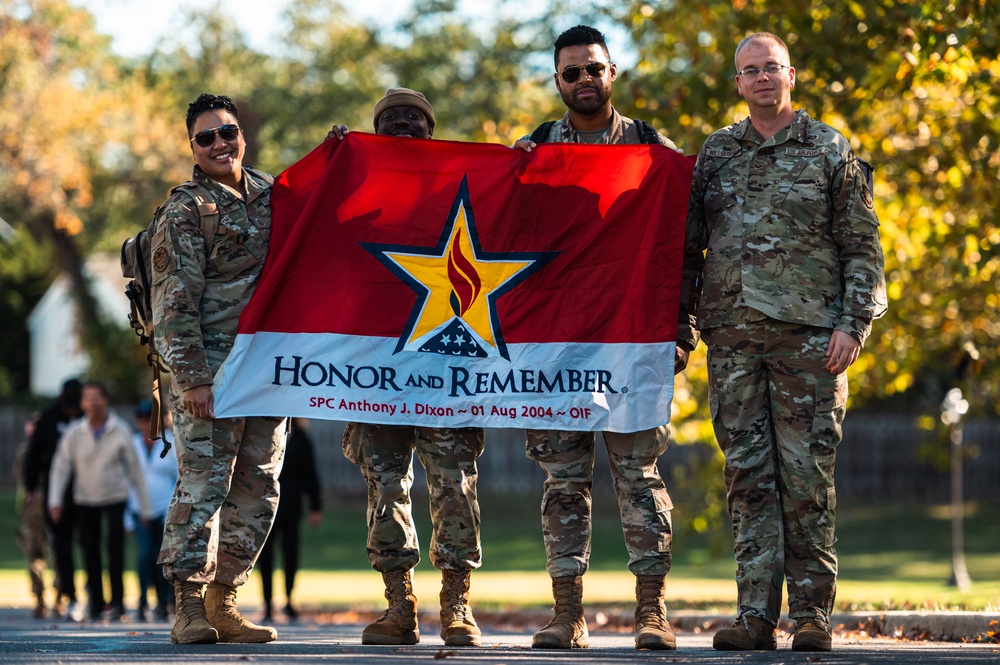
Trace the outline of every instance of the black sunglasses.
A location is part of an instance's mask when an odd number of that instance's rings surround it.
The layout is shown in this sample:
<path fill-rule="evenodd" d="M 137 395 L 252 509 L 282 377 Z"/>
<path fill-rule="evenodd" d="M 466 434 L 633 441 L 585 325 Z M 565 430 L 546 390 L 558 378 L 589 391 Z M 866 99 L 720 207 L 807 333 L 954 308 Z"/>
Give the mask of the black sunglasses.
<path fill-rule="evenodd" d="M 196 133 L 190 141 L 202 147 L 210 147 L 215 141 L 216 132 L 224 141 L 230 141 L 235 140 L 241 130 L 239 126 L 234 124 L 226 124 L 215 128 L 203 130 Z"/>
<path fill-rule="evenodd" d="M 606 70 L 606 63 L 598 62 L 590 62 L 582 66 L 576 65 L 569 66 L 562 70 L 560 75 L 565 82 L 570 83 L 576 82 L 580 77 L 582 71 L 586 70 L 587 74 L 592 78 L 599 78 L 603 76 Z"/>

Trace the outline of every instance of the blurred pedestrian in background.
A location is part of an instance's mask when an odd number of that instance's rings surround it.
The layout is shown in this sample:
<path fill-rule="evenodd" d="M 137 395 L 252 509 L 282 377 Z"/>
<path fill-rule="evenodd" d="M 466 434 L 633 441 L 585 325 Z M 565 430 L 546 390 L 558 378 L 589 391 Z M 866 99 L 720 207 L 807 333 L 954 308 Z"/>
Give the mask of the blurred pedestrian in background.
<path fill-rule="evenodd" d="M 34 617 L 41 619 L 47 617 L 47 609 L 45 601 L 45 576 L 48 547 L 46 536 L 46 526 L 44 505 L 39 501 L 25 502 L 24 475 L 24 463 L 28 444 L 34 433 L 37 419 L 39 414 L 35 413 L 24 424 L 25 439 L 17 448 L 13 469 L 16 488 L 16 509 L 18 516 L 18 530 L 16 536 L 17 542 L 27 561 L 31 591 L 35 599 Z"/>
<path fill-rule="evenodd" d="M 279 479 L 281 494 L 274 524 L 258 559 L 257 568 L 261 573 L 265 610 L 265 621 L 273 620 L 273 576 L 276 544 L 280 539 L 284 577 L 286 603 L 283 611 L 289 620 L 295 621 L 298 617 L 298 612 L 292 604 L 292 594 L 300 558 L 300 525 L 303 515 L 304 499 L 308 504 L 308 519 L 310 527 L 317 528 L 322 520 L 322 493 L 312 443 L 307 433 L 307 420 L 299 418 L 292 420 L 291 434 L 287 440 L 284 464 Z"/>
<path fill-rule="evenodd" d="M 87 578 L 89 616 L 92 621 L 104 618 L 115 620 L 124 617 L 124 513 L 130 485 L 134 487 L 139 497 L 142 519 L 149 519 L 150 506 L 143 476 L 132 442 L 132 432 L 130 426 L 110 411 L 108 393 L 102 383 L 90 382 L 83 385 L 81 402 L 84 418 L 72 423 L 60 440 L 53 458 L 48 499 L 49 514 L 56 524 L 61 522 L 63 494 L 71 476 L 75 475 L 74 494 Z M 107 523 L 106 547 L 111 597 L 109 605 L 105 609 L 101 547 L 103 522 Z"/>
<path fill-rule="evenodd" d="M 152 510 L 147 523 L 141 521 L 141 503 L 138 495 L 134 490 L 130 492 L 127 510 L 127 521 L 135 529 L 137 552 L 136 568 L 139 584 L 139 602 L 137 610 L 137 619 L 144 622 L 149 619 L 148 589 L 151 585 L 155 588 L 157 603 L 154 613 L 155 620 L 166 621 L 174 603 L 173 586 L 167 582 L 157 561 L 163 538 L 164 521 L 178 477 L 178 470 L 175 452 L 172 447 L 166 449 L 164 456 L 160 454 L 164 447 L 163 442 L 149 438 L 149 430 L 153 407 L 151 401 L 143 401 L 136 407 L 134 414 L 138 431 L 134 434 L 132 439 L 147 489 Z M 164 436 L 167 441 L 173 441 L 173 434 L 169 427 L 164 427 Z"/>
<path fill-rule="evenodd" d="M 49 491 L 51 466 L 58 442 L 69 423 L 80 416 L 81 382 L 73 377 L 64 383 L 60 394 L 54 403 L 42 412 L 35 425 L 33 434 L 28 440 L 23 469 L 24 500 L 25 506 L 31 508 L 36 502 L 45 514 L 48 537 L 53 551 L 55 575 L 54 584 L 57 591 L 53 612 L 56 617 L 64 615 L 69 619 L 79 621 L 84 618 L 84 610 L 77 599 L 74 576 L 75 572 L 73 541 L 76 519 L 72 476 L 68 479 L 61 500 L 61 517 L 57 524 L 44 508 Z"/>

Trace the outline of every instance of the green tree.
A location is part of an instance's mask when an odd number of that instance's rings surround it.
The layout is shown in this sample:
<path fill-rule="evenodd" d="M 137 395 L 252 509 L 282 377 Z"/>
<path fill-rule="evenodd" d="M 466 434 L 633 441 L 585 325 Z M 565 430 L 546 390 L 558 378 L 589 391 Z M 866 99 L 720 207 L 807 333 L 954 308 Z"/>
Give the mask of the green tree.
<path fill-rule="evenodd" d="M 733 52 L 738 39 L 754 31 L 771 31 L 786 39 L 797 74 L 795 104 L 846 133 L 860 156 L 876 165 L 876 204 L 880 217 L 890 301 L 888 316 L 877 323 L 860 361 L 851 370 L 856 402 L 936 405 L 950 381 L 956 351 L 969 341 L 989 355 L 980 383 L 981 407 L 996 408 L 1000 376 L 995 354 L 1000 342 L 997 293 L 1000 289 L 1000 220 L 990 198 L 1000 160 L 1000 130 L 998 84 L 997 6 L 985 0 L 950 2 L 939 0 L 881 0 L 877 2 L 768 2 L 738 0 L 690 5 L 631 2 L 618 15 L 631 29 L 641 59 L 630 82 L 633 109 L 656 117 L 692 153 L 710 132 L 745 115 L 745 108 L 735 94 Z"/>
<path fill-rule="evenodd" d="M 50 263 L 68 274 L 81 315 L 81 336 L 95 367 L 114 389 L 131 389 L 135 372 L 131 358 L 123 358 L 120 351 L 129 333 L 117 324 L 103 320 L 83 272 L 84 258 L 99 242 L 106 230 L 134 215 L 146 187 L 168 174 L 172 153 L 162 150 L 166 128 L 140 74 L 130 69 L 111 54 L 108 38 L 95 32 L 91 15 L 61 0 L 0 0 L 0 142 L 0 211 L 17 228 L 24 228 L 49 254 Z"/>

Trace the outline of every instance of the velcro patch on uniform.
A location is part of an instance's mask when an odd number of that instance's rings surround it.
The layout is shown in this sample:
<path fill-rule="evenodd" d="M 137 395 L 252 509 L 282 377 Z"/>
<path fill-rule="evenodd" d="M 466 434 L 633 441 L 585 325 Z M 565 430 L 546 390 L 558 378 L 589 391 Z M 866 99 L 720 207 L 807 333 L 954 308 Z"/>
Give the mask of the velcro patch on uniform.
<path fill-rule="evenodd" d="M 816 156 L 822 154 L 826 151 L 825 148 L 816 148 L 812 149 L 802 148 L 797 148 L 787 147 L 784 153 L 790 156 L 798 156 L 807 157 Z"/>
<path fill-rule="evenodd" d="M 161 272 L 165 271 L 169 264 L 169 255 L 166 247 L 160 245 L 153 253 L 152 259 L 153 267 L 156 272 Z"/>
<path fill-rule="evenodd" d="M 731 150 L 712 148 L 706 148 L 705 153 L 706 157 L 718 157 L 729 158 L 735 156 L 740 152 L 740 148 L 730 149 Z"/>

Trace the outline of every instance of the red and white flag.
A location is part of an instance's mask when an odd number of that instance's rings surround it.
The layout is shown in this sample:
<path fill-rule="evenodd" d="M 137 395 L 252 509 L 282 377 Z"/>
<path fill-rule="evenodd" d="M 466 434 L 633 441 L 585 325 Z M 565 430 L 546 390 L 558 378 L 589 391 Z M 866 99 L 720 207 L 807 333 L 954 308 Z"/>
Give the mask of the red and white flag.
<path fill-rule="evenodd" d="M 269 255 L 258 286 L 240 320 L 238 340 L 215 380 L 217 416 L 273 415 L 443 427 L 477 426 L 632 432 L 669 422 L 685 217 L 692 170 L 691 160 L 662 146 L 542 144 L 530 153 L 497 145 L 397 138 L 352 132 L 344 141 L 328 140 L 277 178 L 272 195 L 273 221 Z"/>

